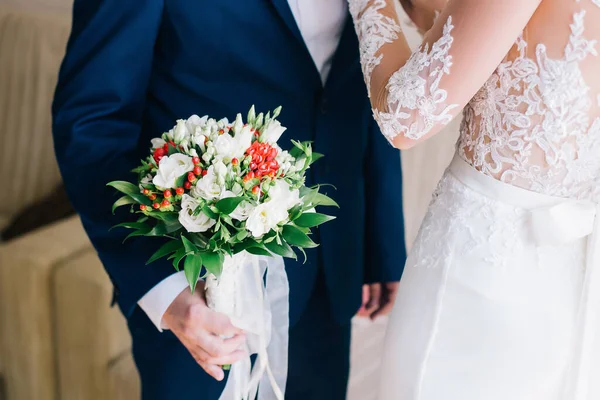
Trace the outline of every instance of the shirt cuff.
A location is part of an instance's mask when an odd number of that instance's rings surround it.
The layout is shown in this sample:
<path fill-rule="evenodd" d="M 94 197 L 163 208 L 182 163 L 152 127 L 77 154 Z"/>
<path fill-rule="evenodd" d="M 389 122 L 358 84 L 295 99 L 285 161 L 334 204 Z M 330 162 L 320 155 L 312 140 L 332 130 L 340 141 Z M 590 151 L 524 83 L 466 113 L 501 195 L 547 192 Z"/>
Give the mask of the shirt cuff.
<path fill-rule="evenodd" d="M 138 302 L 138 304 L 161 333 L 165 329 L 169 329 L 162 320 L 165 313 L 175 299 L 189 284 L 186 279 L 184 271 L 180 271 L 171 275 L 160 282 L 144 295 Z"/>

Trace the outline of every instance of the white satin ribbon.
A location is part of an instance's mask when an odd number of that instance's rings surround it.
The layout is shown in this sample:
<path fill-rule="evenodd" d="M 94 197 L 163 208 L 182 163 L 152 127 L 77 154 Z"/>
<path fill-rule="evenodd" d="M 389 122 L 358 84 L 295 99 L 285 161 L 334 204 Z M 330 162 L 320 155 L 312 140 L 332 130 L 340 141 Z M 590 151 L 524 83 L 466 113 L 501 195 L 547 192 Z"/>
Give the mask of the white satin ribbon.
<path fill-rule="evenodd" d="M 552 207 L 531 210 L 531 225 L 534 241 L 539 245 L 553 245 L 570 242 L 587 237 L 587 250 L 584 281 L 579 306 L 574 338 L 574 345 L 569 372 L 565 388 L 564 399 L 569 400 L 590 400 L 589 393 L 591 382 L 590 377 L 594 362 L 599 362 L 600 353 L 593 351 L 597 337 L 600 333 L 600 217 L 600 206 L 592 203 L 567 201 Z"/>
<path fill-rule="evenodd" d="M 259 257 L 244 253 L 226 261 L 222 276 L 225 280 L 225 268 L 232 267 L 232 279 L 235 283 L 229 288 L 223 288 L 223 294 L 213 288 L 213 297 L 232 296 L 228 302 L 226 298 L 219 299 L 228 307 L 215 307 L 217 311 L 225 312 L 231 319 L 232 323 L 246 332 L 248 354 L 258 354 L 253 367 L 249 357 L 232 365 L 226 385 L 219 400 L 284 400 L 284 395 L 287 377 L 289 328 L 289 285 L 282 257 Z M 227 265 L 228 262 L 236 265 Z"/>

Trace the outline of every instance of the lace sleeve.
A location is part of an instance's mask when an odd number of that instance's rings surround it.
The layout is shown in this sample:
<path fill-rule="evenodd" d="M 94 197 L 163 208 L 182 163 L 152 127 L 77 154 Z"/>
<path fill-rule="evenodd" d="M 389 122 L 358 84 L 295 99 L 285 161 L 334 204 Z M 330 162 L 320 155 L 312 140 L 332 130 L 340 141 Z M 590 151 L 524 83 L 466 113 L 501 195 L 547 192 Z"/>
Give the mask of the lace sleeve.
<path fill-rule="evenodd" d="M 425 36 L 423 44 L 415 51 L 411 51 L 401 31 L 395 6 L 395 0 L 349 0 L 349 6 L 360 43 L 360 55 L 362 68 L 372 105 L 374 116 L 387 139 L 396 147 L 407 148 L 436 133 L 445 125 L 451 121 L 483 84 L 502 60 L 537 8 L 541 0 L 451 0 L 442 12 L 433 27 Z"/>

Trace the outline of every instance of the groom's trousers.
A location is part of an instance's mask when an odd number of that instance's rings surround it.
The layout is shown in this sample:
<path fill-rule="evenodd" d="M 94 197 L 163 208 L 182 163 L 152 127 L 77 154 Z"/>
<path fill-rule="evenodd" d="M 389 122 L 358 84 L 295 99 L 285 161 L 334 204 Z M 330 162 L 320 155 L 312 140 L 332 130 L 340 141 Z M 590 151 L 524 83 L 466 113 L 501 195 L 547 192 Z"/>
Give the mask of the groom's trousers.
<path fill-rule="evenodd" d="M 310 299 L 298 322 L 290 330 L 289 361 L 287 388 L 285 398 L 291 400 L 343 400 L 346 396 L 346 389 L 349 372 L 349 362 L 351 323 L 341 324 L 333 318 L 322 272 L 317 279 Z M 225 383 L 217 381 L 205 373 L 175 336 L 169 331 L 159 332 L 139 307 L 130 318 L 130 325 L 133 341 L 133 353 L 141 379 L 143 400 L 218 400 Z"/>

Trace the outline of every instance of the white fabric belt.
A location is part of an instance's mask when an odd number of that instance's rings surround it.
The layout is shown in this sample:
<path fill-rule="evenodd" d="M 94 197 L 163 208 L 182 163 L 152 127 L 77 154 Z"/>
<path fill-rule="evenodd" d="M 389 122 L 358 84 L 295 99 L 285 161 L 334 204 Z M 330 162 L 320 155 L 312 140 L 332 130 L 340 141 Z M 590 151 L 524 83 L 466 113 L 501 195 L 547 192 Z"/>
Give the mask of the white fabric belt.
<path fill-rule="evenodd" d="M 573 352 L 565 387 L 564 400 L 589 400 L 590 377 L 594 361 L 600 354 L 594 351 L 594 345 L 600 332 L 600 217 L 600 204 L 554 197 L 536 193 L 501 182 L 478 171 L 456 155 L 449 168 L 451 173 L 467 186 L 487 197 L 528 210 L 530 214 L 530 228 L 533 242 L 538 246 L 567 244 L 587 237 L 587 249 L 585 271 L 575 330 Z"/>

